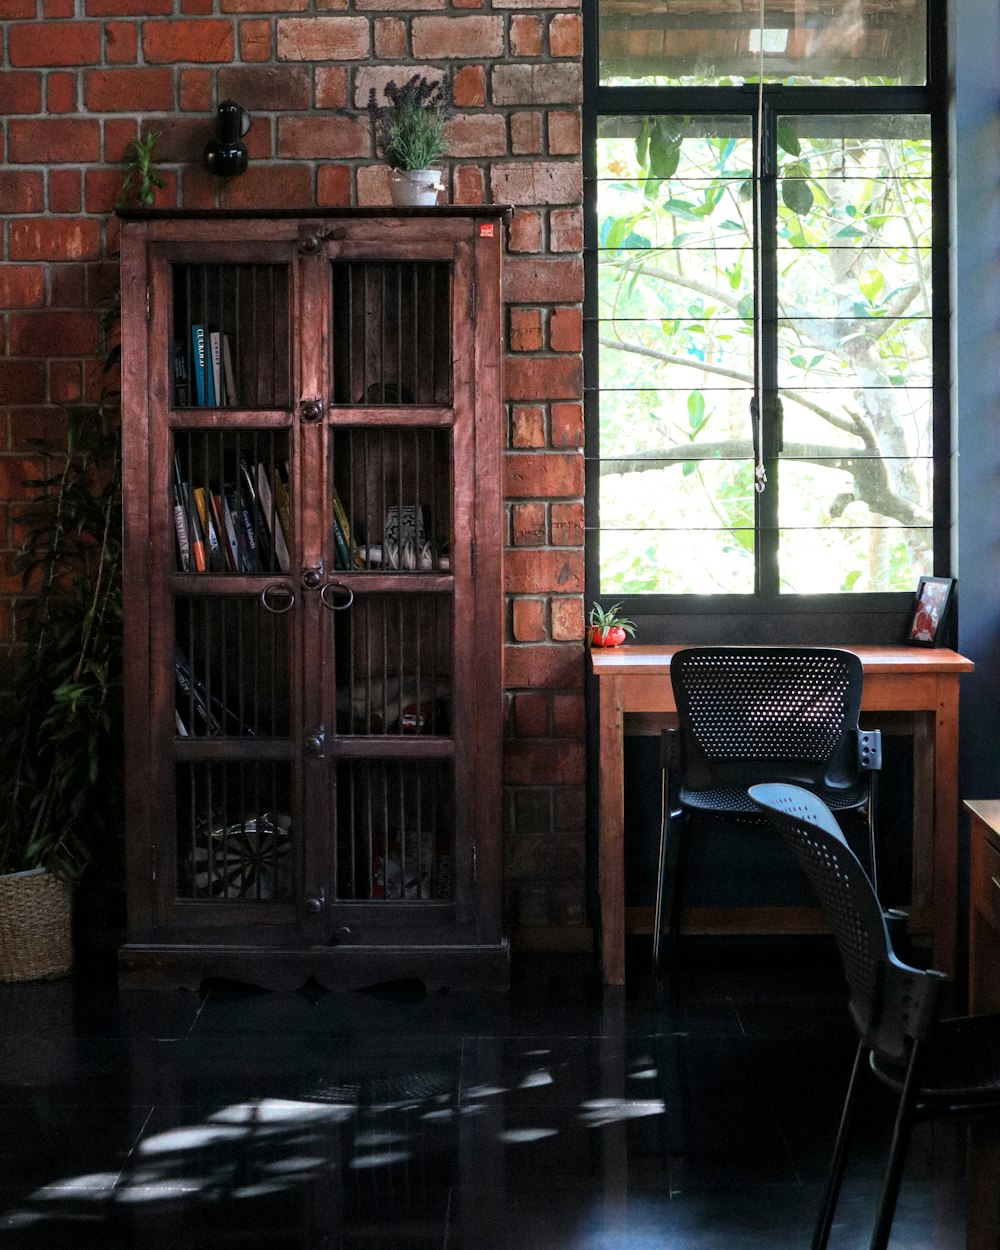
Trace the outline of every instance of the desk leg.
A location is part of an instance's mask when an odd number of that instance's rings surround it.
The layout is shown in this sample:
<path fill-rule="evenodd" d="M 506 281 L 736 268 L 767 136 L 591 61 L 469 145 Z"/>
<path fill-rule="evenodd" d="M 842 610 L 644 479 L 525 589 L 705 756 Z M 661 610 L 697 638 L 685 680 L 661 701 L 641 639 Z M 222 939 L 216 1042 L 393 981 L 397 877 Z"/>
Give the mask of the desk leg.
<path fill-rule="evenodd" d="M 953 977 L 956 970 L 958 859 L 958 675 L 938 677 L 938 692 L 934 744 L 933 918 L 933 966 Z"/>
<path fill-rule="evenodd" d="M 624 955 L 624 769 L 623 678 L 605 677 L 600 680 L 599 765 L 599 872 L 601 945 L 603 980 L 608 985 L 623 985 L 625 978 Z"/>

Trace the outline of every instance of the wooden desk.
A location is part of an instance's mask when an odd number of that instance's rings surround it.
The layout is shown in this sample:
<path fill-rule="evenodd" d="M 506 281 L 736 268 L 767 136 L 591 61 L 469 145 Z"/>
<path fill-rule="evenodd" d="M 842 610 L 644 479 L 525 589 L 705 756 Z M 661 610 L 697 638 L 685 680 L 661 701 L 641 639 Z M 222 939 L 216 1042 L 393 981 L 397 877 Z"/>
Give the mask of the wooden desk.
<path fill-rule="evenodd" d="M 972 662 L 951 650 L 906 647 L 848 647 L 861 658 L 865 674 L 862 711 L 883 729 L 912 734 L 914 757 L 913 806 L 913 895 L 909 909 L 911 933 L 930 937 L 935 968 L 954 974 L 957 918 L 958 724 L 959 676 L 973 670 Z M 591 652 L 592 670 L 598 679 L 600 717 L 599 774 L 600 796 L 599 864 L 603 979 L 608 984 L 624 984 L 624 770 L 623 757 L 626 714 L 650 714 L 665 725 L 676 711 L 669 674 L 671 656 L 684 645 L 628 645 Z M 757 909 L 753 932 L 773 932 L 787 929 L 787 917 L 769 918 L 761 913 L 788 909 Z M 684 925 L 687 931 L 697 931 L 698 909 L 690 909 L 695 925 Z"/>

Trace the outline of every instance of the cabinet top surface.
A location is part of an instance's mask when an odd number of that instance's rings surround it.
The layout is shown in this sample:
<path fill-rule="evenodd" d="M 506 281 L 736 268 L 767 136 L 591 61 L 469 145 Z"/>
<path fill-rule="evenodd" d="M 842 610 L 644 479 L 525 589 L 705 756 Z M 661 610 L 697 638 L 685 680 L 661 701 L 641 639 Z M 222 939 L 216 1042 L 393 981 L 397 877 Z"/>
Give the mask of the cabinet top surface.
<path fill-rule="evenodd" d="M 306 220 L 346 218 L 377 220 L 387 218 L 411 219 L 416 218 L 478 218 L 510 220 L 514 211 L 512 205 L 495 204 L 491 205 L 442 205 L 426 207 L 398 208 L 389 206 L 369 207 L 323 207 L 240 209 L 127 208 L 116 211 L 116 215 L 124 221 L 186 221 L 298 219 Z"/>
<path fill-rule="evenodd" d="M 985 826 L 989 840 L 1000 849 L 1000 799 L 969 799 L 964 801 L 965 808 Z"/>
<path fill-rule="evenodd" d="M 943 648 L 920 648 L 899 645 L 895 646 L 844 646 L 836 649 L 851 651 L 860 657 L 866 674 L 964 673 L 974 671 L 973 662 L 955 651 Z M 598 676 L 649 676 L 669 673 L 671 655 L 691 644 L 628 644 L 615 648 L 591 649 L 591 670 Z"/>

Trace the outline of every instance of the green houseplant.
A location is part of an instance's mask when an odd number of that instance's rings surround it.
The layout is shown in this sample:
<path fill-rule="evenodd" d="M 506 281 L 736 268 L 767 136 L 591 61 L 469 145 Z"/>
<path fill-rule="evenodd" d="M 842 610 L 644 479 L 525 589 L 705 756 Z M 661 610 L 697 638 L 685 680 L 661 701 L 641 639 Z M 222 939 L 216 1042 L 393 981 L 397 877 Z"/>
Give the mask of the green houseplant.
<path fill-rule="evenodd" d="M 429 167 L 446 152 L 445 126 L 454 111 L 452 87 L 446 80 L 433 81 L 416 74 L 400 87 L 392 80 L 385 85 L 384 94 L 387 104 L 378 104 L 375 87 L 370 88 L 368 110 L 374 124 L 376 153 L 392 166 L 390 185 L 394 203 L 398 205 L 435 204 L 443 186 L 439 172 Z"/>
<path fill-rule="evenodd" d="M 23 644 L 9 686 L 6 721 L 0 741 L 0 980 L 17 980 L 67 971 L 73 955 L 69 939 L 69 898 L 98 846 L 113 836 L 121 809 L 121 482 L 118 432 L 109 426 L 103 404 L 99 408 L 68 412 L 66 449 L 36 444 L 43 472 L 25 483 L 33 493 L 20 518 L 27 532 L 17 559 L 24 593 L 16 605 L 17 629 Z"/>
<path fill-rule="evenodd" d="M 606 610 L 596 601 L 589 614 L 590 640 L 592 646 L 605 647 L 614 647 L 624 642 L 626 635 L 635 636 L 635 623 L 620 613 L 621 603 L 616 603 Z"/>

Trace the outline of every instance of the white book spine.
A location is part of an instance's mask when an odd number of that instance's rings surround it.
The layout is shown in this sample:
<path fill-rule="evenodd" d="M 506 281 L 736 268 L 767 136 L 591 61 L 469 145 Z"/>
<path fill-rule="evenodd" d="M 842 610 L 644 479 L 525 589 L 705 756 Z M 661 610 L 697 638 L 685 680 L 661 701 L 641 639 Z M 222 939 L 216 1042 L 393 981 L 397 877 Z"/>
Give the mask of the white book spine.
<path fill-rule="evenodd" d="M 289 552 L 279 517 L 273 503 L 272 492 L 266 465 L 262 462 L 258 462 L 257 469 L 258 501 L 262 513 L 273 536 L 275 552 L 281 572 L 288 572 L 290 568 L 290 559 Z"/>
<path fill-rule="evenodd" d="M 216 406 L 224 406 L 224 392 L 222 388 L 221 351 L 221 340 L 219 331 L 212 331 L 209 336 L 210 342 L 210 353 L 212 374 L 214 385 Z"/>

